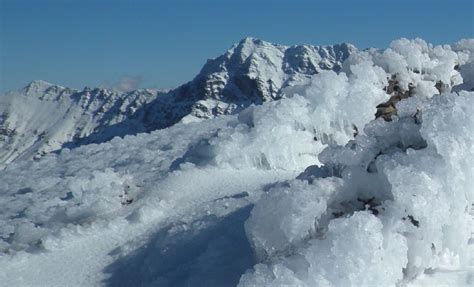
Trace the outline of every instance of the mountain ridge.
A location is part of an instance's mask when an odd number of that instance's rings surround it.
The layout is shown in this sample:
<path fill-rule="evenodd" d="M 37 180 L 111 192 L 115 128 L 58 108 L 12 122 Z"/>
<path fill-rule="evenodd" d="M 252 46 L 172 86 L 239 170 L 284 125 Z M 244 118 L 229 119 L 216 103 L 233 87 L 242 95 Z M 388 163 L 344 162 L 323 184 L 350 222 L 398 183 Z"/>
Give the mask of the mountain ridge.
<path fill-rule="evenodd" d="M 7 164 L 17 159 L 34 158 L 65 147 L 70 148 L 85 144 L 104 142 L 114 137 L 151 131 L 168 127 L 180 121 L 189 122 L 212 118 L 222 115 L 236 113 L 250 105 L 277 100 L 284 96 L 283 88 L 306 82 L 309 77 L 323 70 L 339 71 L 344 60 L 358 48 L 350 44 L 340 44 L 329 46 L 298 45 L 286 46 L 271 43 L 255 38 L 248 37 L 235 44 L 222 55 L 207 61 L 197 75 L 190 81 L 174 89 L 167 91 L 140 89 L 128 92 L 122 92 L 104 88 L 85 88 L 81 90 L 65 87 L 40 80 L 35 80 L 19 91 L 8 93 L 3 99 L 0 122 L 0 163 Z M 36 114 L 37 110 L 43 115 L 31 116 L 26 113 Z"/>

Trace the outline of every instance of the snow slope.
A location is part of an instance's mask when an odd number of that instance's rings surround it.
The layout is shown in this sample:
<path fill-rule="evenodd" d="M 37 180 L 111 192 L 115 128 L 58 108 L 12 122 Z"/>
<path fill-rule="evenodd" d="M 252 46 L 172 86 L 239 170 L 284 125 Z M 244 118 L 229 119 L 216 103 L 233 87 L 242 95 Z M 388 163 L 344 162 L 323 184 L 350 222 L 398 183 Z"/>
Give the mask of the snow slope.
<path fill-rule="evenodd" d="M 306 81 L 312 75 L 325 70 L 341 70 L 342 62 L 357 49 L 348 43 L 326 47 L 303 45 L 288 47 L 274 44 L 251 38 L 246 38 L 234 46 L 222 56 L 208 61 L 199 74 L 190 82 L 170 91 L 138 90 L 125 93 L 101 88 L 92 89 L 86 88 L 81 91 L 67 88 L 41 81 L 34 81 L 22 90 L 0 97 L 0 164 L 5 165 L 15 160 L 36 158 L 53 151 L 66 147 L 70 148 L 89 143 L 100 143 L 111 139 L 116 136 L 146 132 L 170 126 L 182 120 L 186 122 L 210 118 L 224 114 L 233 114 L 251 105 L 278 99 L 283 96 L 282 89 Z"/>
<path fill-rule="evenodd" d="M 5 165 L 15 160 L 38 158 L 47 153 L 61 149 L 63 145 L 71 147 L 85 143 L 105 141 L 117 136 L 146 131 L 141 120 L 143 116 L 139 109 L 161 94 L 157 91 L 149 90 L 143 90 L 126 93 L 109 91 L 104 89 L 94 89 L 86 88 L 81 91 L 71 89 L 55 85 L 42 81 L 33 81 L 23 89 L 0 97 L 0 163 Z"/>
<path fill-rule="evenodd" d="M 323 70 L 305 80 L 282 89 L 283 99 L 267 101 L 215 118 L 202 121 L 186 120 L 166 128 L 87 145 L 48 154 L 36 161 L 20 160 L 9 164 L 0 174 L 0 281 L 9 286 L 285 286 L 427 286 L 440 285 L 471 286 L 474 279 L 474 217 L 474 95 L 471 84 L 474 40 L 463 40 L 454 45 L 433 46 L 420 39 L 399 39 L 386 50 L 353 51 L 337 70 Z M 272 69 L 259 63 L 254 69 Z"/>

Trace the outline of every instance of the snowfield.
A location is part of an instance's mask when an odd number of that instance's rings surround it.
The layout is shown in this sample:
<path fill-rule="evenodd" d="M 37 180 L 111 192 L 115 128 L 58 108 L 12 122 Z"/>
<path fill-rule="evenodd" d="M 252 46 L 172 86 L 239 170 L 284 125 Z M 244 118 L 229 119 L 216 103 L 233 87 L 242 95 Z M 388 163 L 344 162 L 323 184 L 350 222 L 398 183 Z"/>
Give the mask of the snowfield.
<path fill-rule="evenodd" d="M 333 54 L 318 56 L 320 67 L 309 73 L 300 72 L 315 66 L 308 57 L 283 58 L 287 47 L 246 39 L 240 45 L 250 63 L 249 73 L 260 79 L 287 69 L 278 80 L 281 89 L 278 95 L 268 94 L 270 99 L 236 104 L 240 109 L 198 117 L 195 108 L 167 128 L 105 140 L 97 144 L 64 145 L 56 151 L 30 161 L 31 155 L 6 162 L 0 173 L 0 285 L 17 286 L 473 286 L 474 277 L 474 39 L 462 40 L 453 45 L 434 46 L 420 39 L 401 39 L 393 41 L 388 49 L 350 50 L 336 69 Z M 223 94 L 237 83 L 259 92 L 262 88 L 244 84 L 236 78 L 225 78 L 242 67 L 219 63 L 234 56 L 230 52 L 207 65 L 216 64 L 229 85 L 216 91 Z M 85 115 L 72 108 L 66 111 L 69 127 L 84 126 Z M 231 100 L 219 95 L 198 100 L 201 105 L 214 107 Z M 17 130 L 13 142 L 21 142 L 27 151 L 38 151 L 28 143 L 32 141 Z M 291 84 L 282 84 L 292 75 L 299 79 Z M 183 94 L 178 92 L 172 102 L 179 103 Z M 288 63 L 300 68 L 288 72 Z M 268 50 L 280 60 L 265 56 Z M 29 115 L 29 119 L 42 119 L 41 115 Z M 107 108 L 114 104 L 106 97 Z M 52 115 L 59 124 L 61 115 Z M 4 135 L 7 141 L 14 131 Z M 137 127 L 142 123 L 134 118 Z"/>

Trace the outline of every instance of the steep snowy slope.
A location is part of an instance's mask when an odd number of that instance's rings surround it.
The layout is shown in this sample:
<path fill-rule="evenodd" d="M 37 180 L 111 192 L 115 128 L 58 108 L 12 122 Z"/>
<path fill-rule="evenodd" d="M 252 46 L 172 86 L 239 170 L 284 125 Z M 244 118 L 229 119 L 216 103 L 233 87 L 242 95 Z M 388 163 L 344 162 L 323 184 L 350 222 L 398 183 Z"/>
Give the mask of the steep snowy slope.
<path fill-rule="evenodd" d="M 474 41 L 464 40 L 453 46 L 433 46 L 421 40 L 399 39 L 386 50 L 356 51 L 346 59 L 339 72 L 321 71 L 303 84 L 284 89 L 286 97 L 246 108 L 238 113 L 198 122 L 178 123 L 168 128 L 61 151 L 49 154 L 36 161 L 20 161 L 12 163 L 0 173 L 0 282 L 10 286 L 247 286 L 429 286 L 454 283 L 458 286 L 471 286 L 474 275 L 473 239 L 474 169 L 474 92 L 470 91 L 472 69 Z M 383 109 L 383 116 L 374 116 Z"/>
<path fill-rule="evenodd" d="M 313 46 L 296 46 L 288 47 L 272 44 L 256 39 L 246 38 L 219 57 L 208 62 L 194 80 L 176 89 L 165 93 L 152 90 L 139 90 L 125 93 L 101 89 L 74 90 L 40 81 L 34 81 L 22 90 L 0 98 L 0 164 L 6 164 L 18 159 L 31 159 L 59 149 L 63 146 L 71 148 L 83 144 L 104 142 L 116 136 L 146 132 L 170 126 L 180 121 L 184 117 L 186 122 L 206 118 L 212 118 L 219 115 L 235 113 L 252 104 L 259 104 L 281 98 L 283 88 L 304 82 L 312 75 L 324 70 L 340 70 L 343 61 L 356 50 L 353 46 L 346 44 L 325 47 Z"/>
<path fill-rule="evenodd" d="M 16 159 L 29 159 L 60 149 L 65 143 L 71 146 L 84 143 L 89 136 L 89 142 L 101 142 L 117 136 L 147 131 L 144 128 L 137 110 L 145 104 L 151 101 L 159 95 L 156 91 L 148 90 L 143 90 L 126 93 L 113 92 L 103 89 L 93 89 L 85 88 L 82 92 L 40 81 L 33 81 L 21 91 L 10 93 L 0 98 L 0 163 L 7 164 Z"/>

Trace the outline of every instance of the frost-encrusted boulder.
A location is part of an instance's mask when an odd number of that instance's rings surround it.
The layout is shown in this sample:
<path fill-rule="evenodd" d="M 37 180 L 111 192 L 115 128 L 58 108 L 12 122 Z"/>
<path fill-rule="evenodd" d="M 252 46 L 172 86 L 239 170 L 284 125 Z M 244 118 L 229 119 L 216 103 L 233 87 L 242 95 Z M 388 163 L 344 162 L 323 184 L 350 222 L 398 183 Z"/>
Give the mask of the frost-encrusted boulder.
<path fill-rule="evenodd" d="M 264 261 L 242 277 L 241 286 L 296 284 L 310 286 L 345 286 L 378 285 L 394 286 L 404 280 L 411 280 L 425 271 L 440 268 L 467 268 L 470 258 L 468 247 L 471 235 L 470 226 L 472 219 L 469 213 L 474 197 L 474 172 L 472 163 L 474 151 L 474 93 L 464 91 L 458 94 L 448 94 L 438 95 L 424 102 L 411 101 L 410 105 L 398 106 L 402 116 L 395 121 L 374 120 L 365 127 L 365 135 L 360 135 L 343 147 L 334 146 L 328 148 L 319 155 L 323 167 L 310 169 L 296 180 L 270 190 L 255 206 L 246 224 L 247 235 L 259 261 Z M 418 107 L 423 113 L 423 121 L 415 121 L 408 110 Z M 332 168 L 333 174 L 323 171 Z"/>
<path fill-rule="evenodd" d="M 457 43 L 452 47 L 447 45 L 443 46 L 433 46 L 420 39 L 411 40 L 405 39 L 400 39 L 392 42 L 389 48 L 382 52 L 371 50 L 368 52 L 374 63 L 382 68 L 391 75 L 385 91 L 391 96 L 389 100 L 377 106 L 377 110 L 376 117 L 382 117 L 386 120 L 391 120 L 392 116 L 397 114 L 396 104 L 403 99 L 410 97 L 416 94 L 430 97 L 433 95 L 462 89 L 469 90 L 472 85 L 470 72 L 473 59 L 472 51 L 470 49 L 467 40 L 463 40 Z M 350 63 L 351 59 L 346 64 Z"/>
<path fill-rule="evenodd" d="M 259 264 L 241 277 L 241 286 L 272 285 L 333 286 L 394 286 L 440 268 L 466 270 L 472 262 L 469 253 L 473 219 L 470 213 L 474 198 L 474 172 L 472 163 L 474 151 L 474 92 L 464 91 L 471 79 L 464 80 L 459 68 L 469 66 L 472 62 L 470 41 L 462 41 L 453 48 L 449 46 L 433 46 L 419 39 L 413 40 L 402 39 L 393 42 L 386 51 L 366 51 L 353 54 L 344 64 L 344 72 L 338 75 L 327 72 L 316 75 L 304 94 L 316 108 L 320 106 L 339 111 L 337 118 L 321 110 L 316 114 L 321 120 L 313 124 L 324 132 L 328 146 L 319 155 L 319 166 L 311 166 L 296 179 L 270 189 L 255 206 L 246 224 L 246 232 Z M 380 84 L 384 85 L 393 112 L 372 120 L 363 114 L 372 112 L 375 105 L 365 107 L 363 102 L 373 98 L 380 100 Z M 358 130 L 351 140 L 347 129 L 341 128 L 356 122 Z M 346 102 L 353 102 L 353 110 L 344 110 Z M 459 281 L 469 284 L 469 275 Z M 335 95 L 335 99 L 324 97 L 325 93 Z M 347 112 L 354 112 L 352 117 L 345 117 Z M 342 99 L 340 109 L 338 99 Z"/>

